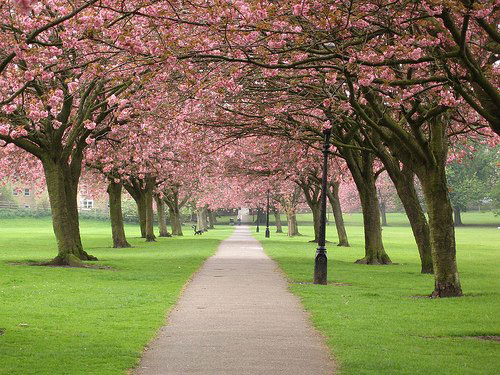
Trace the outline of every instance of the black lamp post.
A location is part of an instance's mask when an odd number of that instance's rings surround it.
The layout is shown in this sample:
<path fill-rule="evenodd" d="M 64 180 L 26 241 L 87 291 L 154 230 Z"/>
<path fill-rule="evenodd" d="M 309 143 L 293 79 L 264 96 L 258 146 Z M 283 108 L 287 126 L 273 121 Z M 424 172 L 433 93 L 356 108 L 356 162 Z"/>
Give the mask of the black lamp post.
<path fill-rule="evenodd" d="M 320 212 L 320 225 L 318 247 L 316 252 L 314 274 L 314 284 L 327 285 L 327 259 L 325 243 L 326 245 L 326 197 L 328 165 L 328 160 L 330 141 L 331 129 L 324 129 L 323 132 L 324 137 L 323 158 L 323 165 L 322 188 Z"/>
<path fill-rule="evenodd" d="M 258 206 L 257 211 L 257 218 L 256 220 L 257 224 L 256 231 L 258 234 L 260 230 L 259 226 L 260 222 L 260 209 Z"/>
<path fill-rule="evenodd" d="M 267 195 L 267 212 L 266 225 L 265 238 L 270 238 L 269 220 L 270 202 L 270 192 L 268 188 Z"/>

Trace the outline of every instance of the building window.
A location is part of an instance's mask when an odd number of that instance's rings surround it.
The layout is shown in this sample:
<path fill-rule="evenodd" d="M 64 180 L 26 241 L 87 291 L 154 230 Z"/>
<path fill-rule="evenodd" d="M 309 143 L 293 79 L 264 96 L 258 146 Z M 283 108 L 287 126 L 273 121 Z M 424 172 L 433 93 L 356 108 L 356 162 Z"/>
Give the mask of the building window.
<path fill-rule="evenodd" d="M 18 190 L 17 189 L 13 189 L 12 192 L 12 194 L 13 196 L 17 196 L 18 194 Z"/>
<path fill-rule="evenodd" d="M 24 191 L 24 196 L 30 196 L 30 190 L 29 188 L 25 188 Z"/>
<path fill-rule="evenodd" d="M 87 199 L 83 199 L 82 204 L 82 209 L 87 210 L 89 210 L 93 208 L 93 200 Z"/>

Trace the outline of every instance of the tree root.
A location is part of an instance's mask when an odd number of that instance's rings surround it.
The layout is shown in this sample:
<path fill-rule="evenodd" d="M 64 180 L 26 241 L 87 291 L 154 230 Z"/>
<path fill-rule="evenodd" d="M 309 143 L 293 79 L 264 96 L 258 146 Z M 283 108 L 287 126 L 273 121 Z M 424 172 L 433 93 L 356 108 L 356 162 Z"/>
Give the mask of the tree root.
<path fill-rule="evenodd" d="M 386 254 L 385 256 L 377 257 L 369 257 L 365 256 L 364 258 L 359 259 L 355 261 L 356 264 L 377 265 L 389 265 L 393 263 L 387 255 Z"/>

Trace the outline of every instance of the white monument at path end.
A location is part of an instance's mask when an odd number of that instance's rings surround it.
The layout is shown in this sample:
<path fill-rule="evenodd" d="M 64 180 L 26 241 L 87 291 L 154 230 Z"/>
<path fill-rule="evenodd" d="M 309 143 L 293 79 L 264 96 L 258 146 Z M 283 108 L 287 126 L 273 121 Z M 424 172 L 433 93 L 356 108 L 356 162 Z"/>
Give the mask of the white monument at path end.
<path fill-rule="evenodd" d="M 248 224 L 253 222 L 252 214 L 251 216 L 250 213 L 250 209 L 248 208 L 240 208 L 238 211 L 238 219 L 242 221 L 240 222 L 243 224 Z"/>

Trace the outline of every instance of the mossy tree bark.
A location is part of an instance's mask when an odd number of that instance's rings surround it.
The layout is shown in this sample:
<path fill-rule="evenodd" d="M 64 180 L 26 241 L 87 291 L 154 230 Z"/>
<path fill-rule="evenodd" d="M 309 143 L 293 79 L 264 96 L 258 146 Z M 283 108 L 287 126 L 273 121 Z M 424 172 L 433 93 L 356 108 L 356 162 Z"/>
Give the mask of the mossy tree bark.
<path fill-rule="evenodd" d="M 415 176 L 413 171 L 392 155 L 382 143 L 380 138 L 376 133 L 371 136 L 373 146 L 376 152 L 395 187 L 398 195 L 402 203 L 410 223 L 419 253 L 421 264 L 421 273 L 429 274 L 433 273 L 433 267 L 429 226 L 424 212 L 419 200 L 415 186 Z"/>
<path fill-rule="evenodd" d="M 331 180 L 328 185 L 327 193 L 329 201 L 332 207 L 337 233 L 339 240 L 338 246 L 348 247 L 350 246 L 348 240 L 347 233 L 345 227 L 340 201 L 339 195 L 340 183 L 336 180 Z"/>
<path fill-rule="evenodd" d="M 447 112 L 449 108 L 436 104 L 426 106 L 420 105 L 415 107 L 412 116 L 403 116 L 407 124 L 406 130 L 391 115 L 390 111 L 386 111 L 383 100 L 368 88 L 362 88 L 363 94 L 367 101 L 369 109 L 363 108 L 354 96 L 353 87 L 349 81 L 351 93 L 350 99 L 353 107 L 371 129 L 381 137 L 393 156 L 402 162 L 415 173 L 421 182 L 428 211 L 435 286 L 432 296 L 437 297 L 448 297 L 461 296 L 462 292 L 456 260 L 456 249 L 452 207 L 449 198 L 445 172 L 448 150 L 448 133 L 451 121 Z"/>
<path fill-rule="evenodd" d="M 430 228 L 430 232 L 435 280 L 435 289 L 432 296 L 440 297 L 461 296 L 462 292 L 458 272 L 456 261 L 456 254 L 455 235 L 451 204 L 449 200 L 444 166 L 432 170 L 426 169 L 426 173 L 420 175 L 419 178 L 421 180 L 428 211 Z"/>
<path fill-rule="evenodd" d="M 152 242 L 156 241 L 156 237 L 154 233 L 154 221 L 153 198 L 153 191 L 155 184 L 154 178 L 146 178 L 145 196 L 146 214 L 146 242 Z"/>
<path fill-rule="evenodd" d="M 390 258 L 385 251 L 382 238 L 382 230 L 380 218 L 379 204 L 375 182 L 374 165 L 374 155 L 368 151 L 359 151 L 348 148 L 344 148 L 341 152 L 345 159 L 359 193 L 363 214 L 363 220 L 365 243 L 365 257 L 356 261 L 356 263 L 365 264 L 392 264 Z"/>
<path fill-rule="evenodd" d="M 109 201 L 110 217 L 112 230 L 113 248 L 127 248 L 131 247 L 131 246 L 126 239 L 123 217 L 121 201 L 122 190 L 122 186 L 121 182 L 117 183 L 113 181 L 115 180 L 110 177 L 107 190 L 109 197 Z"/>
<path fill-rule="evenodd" d="M 172 233 L 175 236 L 183 236 L 182 226 L 181 221 L 180 213 L 178 209 L 170 207 L 169 208 L 169 214 Z"/>
<path fill-rule="evenodd" d="M 183 236 L 181 217 L 180 211 L 183 206 L 187 203 L 189 199 L 189 195 L 186 195 L 181 201 L 179 198 L 179 191 L 177 185 L 164 191 L 164 200 L 168 207 L 169 211 L 169 215 L 172 235 L 177 236 Z"/>
<path fill-rule="evenodd" d="M 155 195 L 154 198 L 156 203 L 158 220 L 159 237 L 171 237 L 172 235 L 168 232 L 166 216 L 165 211 L 165 204 L 163 200 L 157 195 Z"/>
<path fill-rule="evenodd" d="M 52 212 L 53 227 L 57 242 L 58 250 L 58 254 L 49 264 L 58 265 L 80 266 L 84 260 L 97 260 L 97 258 L 86 253 L 83 249 L 79 229 L 78 206 L 77 198 L 78 184 L 81 173 L 81 166 L 82 158 L 78 155 L 70 162 L 60 155 L 45 153 L 41 159 L 45 175 L 49 200 Z"/>
<path fill-rule="evenodd" d="M 215 212 L 211 210 L 207 210 L 207 214 L 208 222 L 209 229 L 214 229 L 215 227 Z"/>
<path fill-rule="evenodd" d="M 416 192 L 413 172 L 403 165 L 399 178 L 395 181 L 395 186 L 408 218 L 412 229 L 419 253 L 421 264 L 421 273 L 432 274 L 433 272 L 432 252 L 431 250 L 430 231 L 428 222 L 419 200 Z"/>
<path fill-rule="evenodd" d="M 277 233 L 283 233 L 282 226 L 281 217 L 279 209 L 276 208 L 272 210 L 275 218 L 276 232 Z"/>

